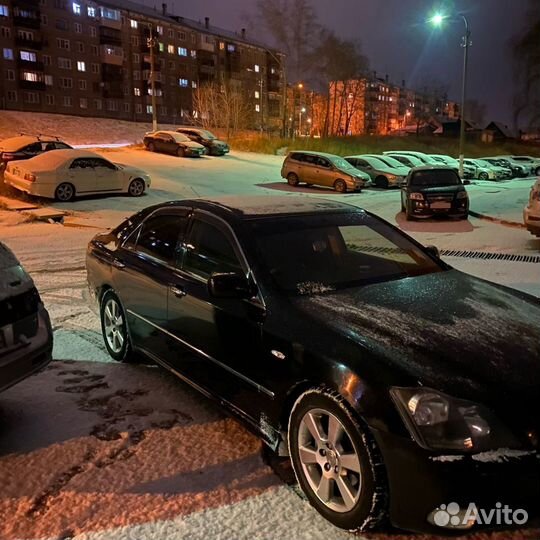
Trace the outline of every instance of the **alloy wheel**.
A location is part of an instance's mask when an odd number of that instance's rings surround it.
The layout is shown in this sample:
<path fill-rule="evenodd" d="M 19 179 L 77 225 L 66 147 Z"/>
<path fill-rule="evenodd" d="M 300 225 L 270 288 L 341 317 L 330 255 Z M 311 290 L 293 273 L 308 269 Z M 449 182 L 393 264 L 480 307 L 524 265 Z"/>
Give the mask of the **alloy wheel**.
<path fill-rule="evenodd" d="M 74 196 L 74 189 L 72 185 L 68 183 L 61 183 L 56 189 L 55 195 L 57 200 L 64 202 L 70 201 Z"/>
<path fill-rule="evenodd" d="M 143 181 L 139 179 L 134 179 L 130 184 L 128 190 L 130 196 L 136 197 L 141 196 L 144 192 L 144 183 Z"/>
<path fill-rule="evenodd" d="M 303 472 L 313 492 L 325 506 L 336 512 L 342 513 L 351 511 L 359 500 L 362 488 L 362 476 L 359 457 L 350 435 L 340 420 L 333 414 L 323 409 L 311 409 L 301 419 L 298 432 L 298 452 Z"/>
<path fill-rule="evenodd" d="M 122 350 L 125 340 L 125 326 L 122 311 L 117 301 L 113 298 L 109 298 L 106 302 L 103 313 L 103 321 L 105 337 L 110 348 L 114 353 L 119 354 Z"/>

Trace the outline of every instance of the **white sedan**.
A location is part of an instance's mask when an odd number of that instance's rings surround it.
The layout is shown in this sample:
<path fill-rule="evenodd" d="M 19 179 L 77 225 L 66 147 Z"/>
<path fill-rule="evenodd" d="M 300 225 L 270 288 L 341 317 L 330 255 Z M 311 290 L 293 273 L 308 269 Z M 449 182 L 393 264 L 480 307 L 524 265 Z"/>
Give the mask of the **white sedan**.
<path fill-rule="evenodd" d="M 63 202 L 72 200 L 76 195 L 107 194 L 126 193 L 133 197 L 141 196 L 150 186 L 151 181 L 149 175 L 142 170 L 120 164 L 114 163 L 93 152 L 85 150 L 66 149 L 50 151 L 24 161 L 10 161 L 4 173 L 4 182 L 17 189 L 32 195 L 55 199 Z"/>

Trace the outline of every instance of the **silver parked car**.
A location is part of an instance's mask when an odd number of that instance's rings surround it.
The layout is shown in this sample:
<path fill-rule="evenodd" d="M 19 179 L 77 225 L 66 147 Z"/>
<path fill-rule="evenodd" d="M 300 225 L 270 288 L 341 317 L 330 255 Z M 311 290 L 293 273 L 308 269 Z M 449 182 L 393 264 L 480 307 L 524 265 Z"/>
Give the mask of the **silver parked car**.
<path fill-rule="evenodd" d="M 397 187 L 401 186 L 410 169 L 402 165 L 399 168 L 390 166 L 380 159 L 370 155 L 355 155 L 344 157 L 345 160 L 357 169 L 369 175 L 376 187 L 386 189 L 390 187 Z"/>

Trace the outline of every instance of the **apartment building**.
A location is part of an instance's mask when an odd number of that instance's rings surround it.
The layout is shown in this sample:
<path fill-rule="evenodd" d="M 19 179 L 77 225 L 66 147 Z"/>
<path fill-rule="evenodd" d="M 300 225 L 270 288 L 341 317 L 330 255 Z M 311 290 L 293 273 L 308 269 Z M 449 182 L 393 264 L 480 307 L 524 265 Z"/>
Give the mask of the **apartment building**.
<path fill-rule="evenodd" d="M 243 94 L 252 112 L 250 127 L 272 130 L 281 127 L 284 58 L 282 54 L 248 38 L 245 30 L 235 33 L 211 25 L 208 17 L 203 23 L 170 14 L 165 3 L 158 11 L 127 0 L 96 1 L 88 0 L 0 0 L 0 109 L 70 114 L 84 116 L 107 117 L 136 121 L 149 121 L 152 117 L 151 59 L 153 55 L 158 122 L 189 123 L 197 116 L 192 95 L 207 82 L 230 82 Z"/>

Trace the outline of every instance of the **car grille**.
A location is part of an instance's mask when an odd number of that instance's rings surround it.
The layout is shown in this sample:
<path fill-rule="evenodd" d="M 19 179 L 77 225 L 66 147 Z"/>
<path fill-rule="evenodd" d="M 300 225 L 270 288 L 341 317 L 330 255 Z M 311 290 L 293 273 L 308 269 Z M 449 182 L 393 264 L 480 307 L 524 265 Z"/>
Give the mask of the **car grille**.
<path fill-rule="evenodd" d="M 453 195 L 438 195 L 433 194 L 431 195 L 427 194 L 427 200 L 430 202 L 452 202 L 453 200 Z"/>
<path fill-rule="evenodd" d="M 14 324 L 28 317 L 33 316 L 37 316 L 37 312 L 40 299 L 39 294 L 35 288 L 24 293 L 4 300 L 0 302 L 0 328 L 8 324 Z"/>

